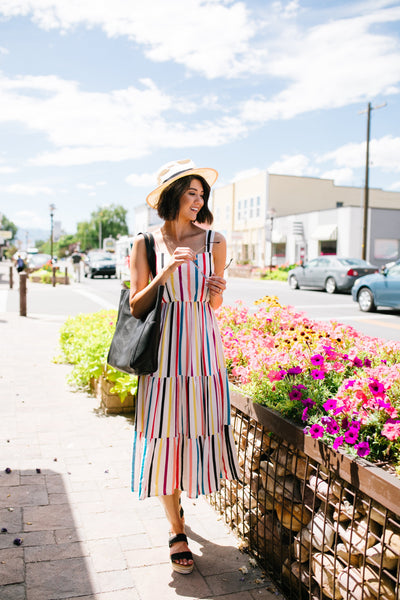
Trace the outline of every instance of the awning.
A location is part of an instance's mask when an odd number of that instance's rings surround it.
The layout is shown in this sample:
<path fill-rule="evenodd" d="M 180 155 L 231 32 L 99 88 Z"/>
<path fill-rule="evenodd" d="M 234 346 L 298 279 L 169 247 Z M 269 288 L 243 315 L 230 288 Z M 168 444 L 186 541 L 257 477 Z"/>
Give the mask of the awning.
<path fill-rule="evenodd" d="M 337 224 L 326 224 L 324 225 L 318 225 L 312 233 L 311 238 L 315 240 L 337 240 Z"/>
<path fill-rule="evenodd" d="M 280 232 L 282 231 L 273 230 L 272 233 L 272 243 L 278 244 L 281 243 L 285 243 L 286 241 L 286 233 Z"/>

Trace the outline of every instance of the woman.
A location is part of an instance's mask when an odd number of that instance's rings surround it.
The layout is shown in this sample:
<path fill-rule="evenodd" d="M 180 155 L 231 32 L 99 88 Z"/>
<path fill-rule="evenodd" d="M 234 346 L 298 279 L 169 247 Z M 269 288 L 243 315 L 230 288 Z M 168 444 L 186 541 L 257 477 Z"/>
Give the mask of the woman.
<path fill-rule="evenodd" d="M 212 223 L 213 217 L 208 207 L 210 188 L 218 176 L 215 170 L 207 168 L 196 169 L 191 160 L 168 163 L 158 173 L 158 187 L 146 197 L 148 204 L 156 210 L 165 223 L 154 232 L 157 273 L 151 280 L 144 239 L 139 235 L 133 245 L 131 257 L 131 284 L 130 301 L 132 314 L 137 317 L 145 315 L 154 304 L 158 286 L 164 285 L 158 372 L 138 378 L 133 470 L 133 489 L 138 491 L 140 499 L 151 496 L 160 496 L 171 530 L 170 544 L 172 569 L 181 573 L 190 573 L 193 569 L 193 560 L 184 531 L 183 510 L 180 503 L 180 493 L 184 490 L 191 499 L 219 489 L 221 477 L 236 479 L 238 471 L 236 454 L 230 424 L 229 392 L 221 339 L 214 311 L 221 306 L 226 282 L 223 277 L 226 258 L 226 243 L 223 235 L 200 228 L 199 223 Z"/>

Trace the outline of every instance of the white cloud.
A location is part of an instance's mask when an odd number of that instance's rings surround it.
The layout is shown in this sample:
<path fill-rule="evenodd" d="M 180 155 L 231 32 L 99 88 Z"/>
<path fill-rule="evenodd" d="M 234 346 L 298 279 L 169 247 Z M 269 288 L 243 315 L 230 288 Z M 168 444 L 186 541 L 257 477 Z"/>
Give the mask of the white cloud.
<path fill-rule="evenodd" d="M 298 154 L 296 155 L 285 155 L 279 160 L 267 166 L 268 173 L 287 175 L 304 176 L 318 176 L 318 169 L 310 163 L 310 159 L 303 154 Z"/>
<path fill-rule="evenodd" d="M 89 190 L 91 191 L 95 189 L 95 186 L 91 184 L 81 183 L 79 183 L 76 185 L 77 189 L 84 190 Z"/>
<path fill-rule="evenodd" d="M 354 171 L 350 168 L 345 167 L 341 169 L 334 169 L 321 173 L 320 177 L 324 179 L 332 179 L 336 185 L 354 185 Z"/>
<path fill-rule="evenodd" d="M 271 98 L 262 96 L 251 98 L 243 104 L 242 115 L 247 122 L 264 122 L 275 119 L 288 119 L 307 111 L 340 107 L 378 96 L 399 93 L 400 71 L 400 49 L 398 39 L 394 36 L 381 34 L 375 26 L 385 22 L 390 23 L 400 21 L 400 7 L 396 7 L 374 11 L 366 15 L 345 19 L 334 20 L 314 27 L 305 32 L 298 29 L 288 27 L 285 35 L 270 45 L 268 59 L 265 63 L 265 72 L 288 82 L 287 87 Z"/>
<path fill-rule="evenodd" d="M 232 76 L 236 73 L 245 71 L 245 66 L 250 50 L 249 43 L 258 26 L 251 18 L 244 2 L 229 0 L 154 0 L 146 3 L 141 0 L 113 0 L 113 2 L 101 2 L 95 0 L 0 0 L 0 13 L 7 17 L 20 16 L 28 16 L 40 27 L 46 30 L 57 29 L 68 31 L 80 24 L 88 28 L 99 27 L 110 37 L 125 36 L 143 46 L 146 56 L 156 62 L 174 61 L 203 74 L 207 77 Z"/>
<path fill-rule="evenodd" d="M 150 187 L 156 183 L 157 177 L 156 173 L 152 173 L 136 174 L 134 173 L 126 177 L 125 181 L 130 185 L 137 187 Z"/>
<path fill-rule="evenodd" d="M 236 173 L 232 179 L 232 182 L 236 182 L 241 180 L 244 179 L 252 177 L 260 173 L 260 169 L 258 168 L 252 168 L 254 169 L 249 169 L 241 171 Z"/>
<path fill-rule="evenodd" d="M 370 142 L 370 160 L 371 166 L 387 171 L 400 172 L 400 137 L 395 137 L 388 135 L 378 139 L 372 139 Z M 366 156 L 366 142 L 357 144 L 351 143 L 342 146 L 331 152 L 324 154 L 316 162 L 324 162 L 333 160 L 337 166 L 341 167 L 356 168 L 365 166 Z"/>
<path fill-rule="evenodd" d="M 54 194 L 54 190 L 46 186 L 39 185 L 35 184 L 10 184 L 12 185 L 3 186 L 2 190 L 7 193 L 25 196 L 50 195 Z"/>
<path fill-rule="evenodd" d="M 38 228 L 48 228 L 49 224 L 47 219 L 38 215 L 36 212 L 28 210 L 21 210 L 14 213 L 12 220 L 19 228 L 27 229 Z"/>
<path fill-rule="evenodd" d="M 17 172 L 17 169 L 14 167 L 0 165 L 0 174 L 7 174 Z"/>
<path fill-rule="evenodd" d="M 400 191 L 400 181 L 398 181 L 394 183 L 389 187 L 390 192 L 391 191 Z"/>
<path fill-rule="evenodd" d="M 5 55 L 9 54 L 9 50 L 6 48 L 0 46 L 0 55 Z"/>
<path fill-rule="evenodd" d="M 141 80 L 140 87 L 131 87 L 106 93 L 86 92 L 81 90 L 76 82 L 63 80 L 55 76 L 29 76 L 10 79 L 0 75 L 0 122 L 14 121 L 21 122 L 32 130 L 43 132 L 56 149 L 44 152 L 29 161 L 35 165 L 56 165 L 61 166 L 87 164 L 97 161 L 119 161 L 142 157 L 156 148 L 168 147 L 176 148 L 186 147 L 217 146 L 242 136 L 246 129 L 239 119 L 224 116 L 209 120 L 197 121 L 196 125 L 180 122 L 179 103 L 171 96 L 166 95 L 149 79 Z"/>

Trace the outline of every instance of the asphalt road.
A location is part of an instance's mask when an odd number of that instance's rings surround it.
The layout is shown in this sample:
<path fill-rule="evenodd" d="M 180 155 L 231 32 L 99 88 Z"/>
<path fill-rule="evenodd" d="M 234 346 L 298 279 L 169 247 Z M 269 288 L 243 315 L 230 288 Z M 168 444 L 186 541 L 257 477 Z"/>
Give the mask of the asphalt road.
<path fill-rule="evenodd" d="M 225 304 L 234 304 L 239 300 L 249 307 L 253 306 L 254 301 L 266 295 L 277 296 L 280 303 L 284 305 L 289 305 L 304 313 L 310 318 L 320 320 L 335 320 L 352 326 L 362 333 L 387 340 L 393 340 L 400 341 L 400 311 L 395 311 L 388 309 L 381 309 L 374 313 L 364 313 L 360 311 L 358 305 L 354 302 L 349 294 L 338 294 L 330 295 L 325 292 L 308 290 L 291 290 L 286 282 L 264 281 L 230 277 L 224 297 Z M 80 288 L 83 295 L 102 298 L 105 306 L 117 306 L 119 297 L 120 281 L 113 279 L 97 279 L 83 279 Z"/>

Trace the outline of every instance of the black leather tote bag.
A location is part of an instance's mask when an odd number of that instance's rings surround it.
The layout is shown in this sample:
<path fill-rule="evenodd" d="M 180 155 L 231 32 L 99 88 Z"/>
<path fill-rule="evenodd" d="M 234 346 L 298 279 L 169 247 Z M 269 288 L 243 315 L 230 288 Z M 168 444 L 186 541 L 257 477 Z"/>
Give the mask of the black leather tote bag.
<path fill-rule="evenodd" d="M 160 336 L 160 325 L 161 309 L 164 286 L 159 286 L 155 305 L 144 318 L 135 318 L 130 311 L 129 299 L 130 289 L 121 290 L 116 328 L 111 343 L 107 360 L 108 364 L 125 373 L 137 375 L 149 374 L 158 370 L 158 351 Z M 156 264 L 153 234 L 144 233 L 148 262 L 154 278 L 156 272 Z"/>

